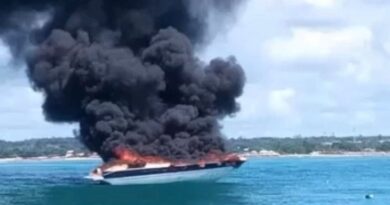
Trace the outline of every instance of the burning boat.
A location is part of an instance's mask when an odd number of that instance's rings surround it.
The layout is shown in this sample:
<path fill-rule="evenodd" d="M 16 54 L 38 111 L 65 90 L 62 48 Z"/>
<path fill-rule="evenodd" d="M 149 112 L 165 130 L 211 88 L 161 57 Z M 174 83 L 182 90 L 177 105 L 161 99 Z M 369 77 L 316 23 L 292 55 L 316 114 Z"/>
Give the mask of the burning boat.
<path fill-rule="evenodd" d="M 73 123 L 79 125 L 75 135 L 88 150 L 98 154 L 105 163 L 94 171 L 90 178 L 102 182 L 113 184 L 152 183 L 199 180 L 215 180 L 242 164 L 245 160 L 235 155 L 226 154 L 225 141 L 221 132 L 221 121 L 227 117 L 233 117 L 241 109 L 237 99 L 243 94 L 246 79 L 244 70 L 234 56 L 223 58 L 216 58 L 205 61 L 198 57 L 195 48 L 205 47 L 210 37 L 227 28 L 233 18 L 224 18 L 233 14 L 244 1 L 230 0 L 212 0 L 202 1 L 176 0 L 163 1 L 155 0 L 72 0 L 64 1 L 42 0 L 37 1 L 20 0 L 0 8 L 2 18 L 0 29 L 0 38 L 7 43 L 16 60 L 26 59 L 27 75 L 34 90 L 42 93 L 44 100 L 42 104 L 43 113 L 48 121 L 56 123 Z M 210 29 L 210 19 L 218 19 L 221 28 Z M 115 152 L 118 146 L 129 150 L 126 155 L 117 156 Z M 217 150 L 218 154 L 209 154 Z M 133 151 L 138 154 L 127 154 Z"/>
<path fill-rule="evenodd" d="M 247 159 L 234 154 L 222 154 L 224 155 L 210 154 L 200 160 L 191 162 L 189 161 L 171 161 L 156 157 L 143 157 L 133 152 L 128 151 L 118 160 L 106 163 L 94 170 L 87 178 L 104 184 L 119 185 L 142 184 L 159 184 L 179 182 L 212 182 L 217 180 L 228 174 L 232 171 L 240 167 Z"/>

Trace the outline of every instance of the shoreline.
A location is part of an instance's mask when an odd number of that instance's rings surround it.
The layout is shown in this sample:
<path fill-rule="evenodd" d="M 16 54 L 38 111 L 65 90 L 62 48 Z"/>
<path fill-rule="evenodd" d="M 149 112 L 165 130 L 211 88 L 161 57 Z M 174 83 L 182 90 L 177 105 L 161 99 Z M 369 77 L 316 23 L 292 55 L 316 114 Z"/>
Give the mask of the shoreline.
<path fill-rule="evenodd" d="M 19 157 L 11 158 L 0 158 L 0 163 L 18 162 L 31 161 L 90 161 L 94 160 L 101 161 L 101 158 L 96 156 L 93 156 L 89 157 L 41 157 L 23 158 Z"/>
<path fill-rule="evenodd" d="M 347 152 L 343 153 L 327 153 L 329 154 L 321 153 L 301 154 L 276 154 L 272 155 L 252 154 L 248 153 L 243 155 L 247 157 L 260 158 L 276 158 L 281 157 L 279 158 L 298 157 L 296 158 L 303 157 L 316 158 L 327 157 L 331 158 L 348 157 L 390 157 L 390 152 Z"/>
<path fill-rule="evenodd" d="M 323 153 L 301 154 L 272 154 L 274 155 L 255 154 L 247 153 L 239 154 L 245 157 L 252 158 L 290 158 L 288 157 L 295 158 L 318 158 L 327 157 L 331 158 L 354 157 L 390 157 L 390 152 L 348 152 L 344 153 L 324 154 Z M 42 156 L 44 157 L 20 158 L 22 157 L 8 158 L 0 158 L 0 163 L 20 162 L 29 161 L 90 161 L 92 160 L 101 161 L 101 158 L 97 156 L 83 157 L 48 157 Z"/>

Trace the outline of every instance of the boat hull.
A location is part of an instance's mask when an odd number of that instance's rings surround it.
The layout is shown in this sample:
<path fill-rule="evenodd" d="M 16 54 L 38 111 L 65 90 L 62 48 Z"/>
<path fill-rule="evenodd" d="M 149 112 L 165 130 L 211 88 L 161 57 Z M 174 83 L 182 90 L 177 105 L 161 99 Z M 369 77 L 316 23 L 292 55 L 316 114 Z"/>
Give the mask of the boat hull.
<path fill-rule="evenodd" d="M 211 182 L 216 181 L 221 178 L 225 176 L 235 169 L 235 167 L 229 166 L 221 167 L 210 169 L 203 169 L 184 171 L 174 172 L 160 173 L 143 175 L 133 176 L 128 176 L 107 178 L 107 177 L 102 180 L 102 182 L 107 184 L 114 185 L 124 185 L 157 184 L 163 184 L 181 182 Z"/>
<path fill-rule="evenodd" d="M 225 176 L 242 165 L 247 160 L 241 157 L 236 159 L 219 162 L 214 162 L 190 164 L 174 165 L 167 163 L 147 164 L 143 167 L 133 168 L 127 168 L 122 166 L 116 167 L 112 167 L 99 174 L 99 169 L 97 169 L 88 176 L 86 178 L 100 183 L 114 185 L 129 185 L 152 184 L 163 184 L 181 182 L 213 182 Z"/>

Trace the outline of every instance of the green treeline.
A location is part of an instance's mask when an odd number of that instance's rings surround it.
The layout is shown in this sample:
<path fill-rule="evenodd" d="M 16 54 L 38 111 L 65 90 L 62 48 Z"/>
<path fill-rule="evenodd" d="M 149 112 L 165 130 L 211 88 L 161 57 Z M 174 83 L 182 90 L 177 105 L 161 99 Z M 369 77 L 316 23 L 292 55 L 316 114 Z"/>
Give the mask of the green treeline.
<path fill-rule="evenodd" d="M 246 138 L 228 139 L 226 142 L 229 151 L 240 152 L 256 150 L 272 150 L 284 154 L 308 154 L 312 152 L 317 151 L 324 153 L 352 152 L 367 151 L 381 151 L 390 152 L 390 137 L 380 136 L 366 137 L 360 136 L 362 137 L 304 137 L 282 138 L 269 137 L 253 138 Z M 0 140 L 0 158 L 19 157 L 60 156 L 64 156 L 68 150 L 72 150 L 76 153 L 88 153 L 87 149 L 75 138 L 44 138 L 40 139 L 32 139 L 21 141 L 16 141 L 12 142 Z"/>
<path fill-rule="evenodd" d="M 390 137 L 378 136 L 367 137 L 361 136 L 359 137 L 304 137 L 282 138 L 267 137 L 246 139 L 247 138 L 230 139 L 228 142 L 229 149 L 236 152 L 251 150 L 272 150 L 284 154 L 308 154 L 316 151 L 324 153 L 352 152 L 373 151 L 377 151 L 390 152 Z"/>
<path fill-rule="evenodd" d="M 86 150 L 79 142 L 76 138 L 43 138 L 41 139 L 32 139 L 21 141 L 17 141 L 13 142 L 5 141 L 0 140 L 0 158 L 19 157 L 29 157 L 50 156 L 48 157 L 55 156 L 64 156 L 68 150 L 73 150 L 76 152 L 86 152 Z"/>

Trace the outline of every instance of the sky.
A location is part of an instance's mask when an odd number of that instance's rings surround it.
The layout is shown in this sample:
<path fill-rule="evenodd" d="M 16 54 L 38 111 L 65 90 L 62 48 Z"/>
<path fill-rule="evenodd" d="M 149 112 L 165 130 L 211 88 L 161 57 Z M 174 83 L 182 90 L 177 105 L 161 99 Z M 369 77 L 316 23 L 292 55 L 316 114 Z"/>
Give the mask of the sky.
<path fill-rule="evenodd" d="M 275 136 L 280 137 L 333 135 L 337 136 L 390 134 L 390 128 L 387 124 L 390 120 L 390 74 L 390 8 L 390 1 L 383 0 L 248 0 L 234 19 L 213 39 L 209 45 L 198 51 L 201 58 L 207 61 L 217 56 L 227 57 L 233 54 L 246 72 L 247 80 L 243 95 L 239 99 L 241 111 L 234 116 L 227 118 L 222 122 L 224 134 L 228 137 L 248 137 Z M 0 140 L 20 140 L 29 138 L 71 136 L 76 124 L 56 124 L 45 122 L 41 107 L 43 95 L 31 89 L 23 67 L 10 63 L 12 57 L 4 44 L 0 44 L 0 92 L 2 97 L 0 101 Z M 220 22 L 210 19 L 210 28 L 214 28 Z"/>

